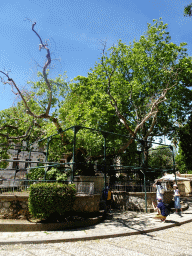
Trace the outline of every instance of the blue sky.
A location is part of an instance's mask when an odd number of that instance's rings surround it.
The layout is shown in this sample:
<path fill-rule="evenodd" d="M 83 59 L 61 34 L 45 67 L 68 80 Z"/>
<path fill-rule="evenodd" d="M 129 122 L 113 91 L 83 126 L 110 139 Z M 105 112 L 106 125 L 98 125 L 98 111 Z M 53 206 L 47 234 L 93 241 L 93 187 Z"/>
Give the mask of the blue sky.
<path fill-rule="evenodd" d="M 37 38 L 31 29 L 31 23 L 26 18 L 37 22 L 36 29 L 41 36 L 43 40 L 48 39 L 49 46 L 51 51 L 53 60 L 50 75 L 52 78 L 67 71 L 68 81 L 78 75 L 86 76 L 90 68 L 93 68 L 95 63 L 101 55 L 102 48 L 101 41 L 107 40 L 107 48 L 116 43 L 119 39 L 128 44 L 135 39 L 138 40 L 141 35 L 147 30 L 147 23 L 152 23 L 153 19 L 159 19 L 161 16 L 164 23 L 168 23 L 168 30 L 174 43 L 187 42 L 188 54 L 192 56 L 192 19 L 183 16 L 183 10 L 186 5 L 192 2 L 192 0 L 112 0 L 22 0 L 1 0 L 0 17 L 0 34 L 1 38 L 0 57 L 0 70 L 6 71 L 10 71 L 9 75 L 12 77 L 20 88 L 28 88 L 27 81 L 32 80 L 36 80 L 37 71 L 42 69 L 38 67 L 44 65 L 45 55 L 45 51 L 39 52 L 38 48 L 39 42 Z M 10 86 L 0 83 L 0 110 L 8 108 L 14 104 L 18 100 L 17 96 L 13 93 Z"/>

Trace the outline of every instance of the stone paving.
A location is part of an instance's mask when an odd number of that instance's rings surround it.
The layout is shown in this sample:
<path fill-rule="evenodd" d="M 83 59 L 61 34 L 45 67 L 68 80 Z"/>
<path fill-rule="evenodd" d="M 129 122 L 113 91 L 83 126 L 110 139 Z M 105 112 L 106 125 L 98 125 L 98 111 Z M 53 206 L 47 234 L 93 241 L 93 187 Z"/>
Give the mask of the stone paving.
<path fill-rule="evenodd" d="M 17 244 L 5 245 L 0 245 L 0 255 L 3 256 L 32 256 L 30 255 L 39 256 L 52 256 L 67 255 L 74 256 L 85 255 L 89 256 L 95 255 L 102 256 L 131 255 L 135 256 L 146 255 L 152 256 L 157 255 L 166 255 L 187 256 L 192 255 L 192 222 L 179 226 L 173 227 L 169 229 L 157 231 L 145 234 L 136 235 L 113 238 L 105 239 L 92 240 L 88 241 L 68 242 L 55 243 L 31 244 L 22 244 L 18 242 Z"/>
<path fill-rule="evenodd" d="M 146 214 L 142 213 L 126 212 L 114 211 L 104 222 L 97 225 L 86 228 L 61 231 L 57 231 L 22 232 L 0 232 L 0 256 L 7 256 L 16 255 L 20 256 L 39 255 L 43 256 L 68 255 L 122 255 L 174 255 L 183 256 L 192 255 L 192 208 L 190 205 L 189 209 L 183 212 L 182 217 L 174 213 L 167 217 L 167 219 L 165 223 L 153 219 L 155 213 Z"/>
<path fill-rule="evenodd" d="M 85 240 L 90 240 L 106 238 L 113 237 L 134 235 L 144 233 L 155 231 L 160 229 L 164 229 L 183 224 L 184 223 L 192 221 L 192 207 L 189 207 L 189 209 L 183 212 L 182 217 L 175 213 L 168 216 L 165 223 L 154 219 L 155 213 L 150 213 L 150 214 L 130 212 L 130 211 L 125 212 L 115 211 L 111 213 L 105 221 L 101 223 L 94 226 L 68 230 L 60 231 L 50 231 L 18 232 L 0 232 L 0 245 L 11 243 L 27 243 L 60 242 L 64 241 L 67 242 Z"/>

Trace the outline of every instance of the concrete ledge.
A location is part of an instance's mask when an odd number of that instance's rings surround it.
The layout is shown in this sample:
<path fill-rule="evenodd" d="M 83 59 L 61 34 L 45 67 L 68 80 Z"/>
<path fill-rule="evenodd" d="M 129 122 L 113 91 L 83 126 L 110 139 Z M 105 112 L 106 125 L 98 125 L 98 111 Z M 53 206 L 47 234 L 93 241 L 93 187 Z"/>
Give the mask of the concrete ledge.
<path fill-rule="evenodd" d="M 0 232 L 21 232 L 40 231 L 62 231 L 62 230 L 78 228 L 90 226 L 95 225 L 101 222 L 104 218 L 104 214 L 102 212 L 98 217 L 88 218 L 86 220 L 76 221 L 72 221 L 60 223 L 35 223 L 27 221 L 24 221 L 22 224 L 22 221 L 17 220 L 14 223 L 10 221 L 10 223 L 6 222 L 7 223 L 0 223 Z"/>

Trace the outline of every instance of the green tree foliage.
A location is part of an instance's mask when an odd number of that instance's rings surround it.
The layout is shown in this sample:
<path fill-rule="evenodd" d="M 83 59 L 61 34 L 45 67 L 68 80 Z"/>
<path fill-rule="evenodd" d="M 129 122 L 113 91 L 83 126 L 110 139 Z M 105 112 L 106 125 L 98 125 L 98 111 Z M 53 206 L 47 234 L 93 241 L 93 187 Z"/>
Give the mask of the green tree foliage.
<path fill-rule="evenodd" d="M 9 155 L 6 150 L 3 149 L 3 147 L 0 147 L 0 160 L 3 159 L 9 159 L 10 158 Z M 5 168 L 8 166 L 8 162 L 3 161 L 1 162 L 0 163 L 0 168 L 4 169 Z"/>
<path fill-rule="evenodd" d="M 148 157 L 148 162 L 149 172 L 147 172 L 147 179 L 152 180 L 156 179 L 157 177 L 161 177 L 164 173 L 165 172 L 173 172 L 174 167 L 173 164 L 173 153 L 171 148 L 162 145 L 154 148 L 154 147 L 149 150 Z"/>
<path fill-rule="evenodd" d="M 62 172 L 62 171 L 56 168 L 52 168 L 46 172 L 46 176 L 45 178 L 45 173 L 46 169 L 42 167 L 38 167 L 40 168 L 35 168 L 31 169 L 29 173 L 28 174 L 28 179 L 31 180 L 45 180 L 43 179 L 50 180 L 63 181 L 67 180 L 67 174 Z"/>
<path fill-rule="evenodd" d="M 192 115 L 189 116 L 188 121 L 183 127 L 180 127 L 179 132 L 179 142 L 180 140 L 179 146 L 179 150 L 177 158 L 176 158 L 178 169 L 182 172 L 191 170 L 192 172 L 192 159 L 191 155 L 192 151 Z"/>
<path fill-rule="evenodd" d="M 184 8 L 184 16 L 186 16 L 191 17 L 192 15 L 192 3 L 188 5 Z"/>
<path fill-rule="evenodd" d="M 35 141 L 39 138 L 41 137 L 44 132 L 45 131 L 40 128 L 44 127 L 45 123 L 43 120 L 36 120 L 32 117 L 29 117 L 24 106 L 22 102 L 18 102 L 16 106 L 11 108 L 0 111 L 0 137 L 3 144 L 3 140 L 7 145 L 13 142 L 17 142 L 24 140 L 29 140 L 29 144 Z M 33 108 L 35 108 L 37 112 L 38 110 L 38 106 L 34 104 Z"/>
<path fill-rule="evenodd" d="M 172 170 L 173 168 L 173 155 L 172 151 L 169 147 L 159 146 L 156 148 L 154 148 L 149 151 L 149 154 L 148 165 L 153 168 L 153 167 L 160 168 L 166 170 Z"/>
<path fill-rule="evenodd" d="M 192 78 L 192 60 L 187 54 L 186 44 L 182 42 L 179 46 L 171 42 L 171 38 L 167 30 L 167 25 L 161 21 L 154 21 L 154 25 L 148 24 L 148 29 L 145 34 L 141 36 L 139 41 L 135 41 L 131 44 L 127 45 L 120 40 L 117 45 L 110 48 L 107 53 L 103 49 L 103 54 L 98 63 L 96 63 L 94 69 L 90 70 L 87 77 L 78 76 L 70 86 L 71 90 L 60 110 L 60 119 L 67 121 L 68 126 L 75 124 L 116 132 L 151 141 L 154 136 L 167 135 L 171 136 L 173 126 L 176 121 L 184 119 L 190 108 L 192 93 L 190 89 Z M 134 140 L 125 138 L 119 151 L 123 152 Z"/>
<path fill-rule="evenodd" d="M 29 115 L 25 105 L 23 101 L 18 102 L 16 106 L 0 111 L 0 143 L 2 151 L 5 154 L 9 148 L 12 148 L 14 144 L 21 143 L 24 141 L 29 145 L 39 140 L 47 137 L 57 133 L 58 131 L 62 130 L 59 123 L 58 119 L 58 111 L 61 98 L 64 99 L 66 91 L 67 85 L 63 76 L 59 76 L 59 77 L 53 80 L 50 79 L 50 83 L 52 87 L 52 98 L 51 105 L 52 109 L 50 118 L 36 118 L 36 116 L 41 115 L 46 107 L 47 103 L 48 95 L 46 88 L 46 84 L 43 80 L 41 72 L 37 74 L 41 79 L 37 82 L 29 82 L 31 86 L 31 92 L 29 93 L 23 92 L 23 96 L 30 110 L 34 115 Z M 54 153 L 50 150 L 50 159 L 52 160 L 58 159 L 58 155 L 56 151 L 54 155 Z M 60 152 L 63 148 L 62 145 L 66 142 L 66 138 L 61 139 L 61 135 L 59 135 L 60 147 Z M 39 145 L 46 147 L 46 140 Z M 1 154 L 0 158 L 5 160 L 5 156 Z M 51 159 L 51 154 L 55 156 Z M 29 150 L 29 147 L 24 149 L 25 150 Z M 57 146 L 57 142 L 55 146 Z"/>
<path fill-rule="evenodd" d="M 37 76 L 39 79 L 39 81 L 33 82 L 34 81 L 29 81 L 28 83 L 31 87 L 31 92 L 28 98 L 30 98 L 28 100 L 32 105 L 32 103 L 36 106 L 34 107 L 36 108 L 32 109 L 34 114 L 35 115 L 39 116 L 43 114 L 46 108 L 46 107 L 49 103 L 49 90 L 47 89 L 47 85 L 41 72 L 38 72 Z M 51 88 L 52 93 L 51 106 L 51 117 L 46 119 L 50 119 L 51 122 L 54 117 L 56 118 L 58 115 L 58 110 L 60 106 L 60 101 L 65 99 L 65 95 L 67 94 L 68 90 L 68 85 L 66 81 L 67 77 L 65 72 L 64 75 L 59 75 L 54 79 L 49 79 L 49 81 Z M 48 71 L 47 74 L 48 76 Z"/>
<path fill-rule="evenodd" d="M 43 180 L 45 176 L 45 168 L 41 167 L 43 168 L 38 167 L 40 168 L 35 168 L 31 169 L 29 173 L 28 174 L 28 179 L 31 180 Z"/>
<path fill-rule="evenodd" d="M 140 37 L 140 40 L 128 45 L 120 41 L 106 52 L 104 47 L 102 57 L 89 72 L 87 77 L 78 76 L 68 87 L 64 77 L 60 76 L 55 79 L 48 79 L 48 69 L 51 62 L 50 52 L 47 44 L 43 43 L 41 38 L 34 28 L 37 23 L 32 24 L 32 29 L 40 40 L 40 49 L 45 50 L 47 60 L 37 82 L 30 82 L 33 90 L 29 93 L 24 93 L 19 89 L 14 81 L 7 73 L 0 71 L 1 75 L 8 81 L 0 80 L 7 84 L 11 84 L 18 92 L 22 100 L 22 111 L 21 118 L 16 121 L 17 126 L 10 131 L 11 127 L 3 126 L 2 144 L 5 140 L 13 140 L 7 134 L 16 136 L 14 140 L 28 138 L 30 133 L 31 141 L 36 138 L 49 136 L 58 132 L 61 137 L 61 141 L 54 140 L 50 148 L 49 161 L 56 161 L 65 152 L 72 152 L 73 132 L 68 130 L 65 137 L 61 130 L 74 125 L 80 125 L 122 134 L 127 134 L 127 138 L 122 138 L 113 135 L 107 136 L 107 154 L 120 153 L 124 152 L 133 141 L 132 137 L 150 141 L 156 136 L 165 135 L 171 136 L 174 122 L 182 122 L 191 107 L 191 92 L 190 87 L 192 79 L 192 60 L 187 54 L 186 43 L 178 45 L 172 43 L 166 25 L 160 20 L 148 25 L 146 33 Z M 97 155 L 103 158 L 103 148 L 104 138 L 100 132 L 91 132 L 82 129 L 78 131 L 76 148 L 81 149 L 82 145 L 85 150 L 83 156 L 88 161 L 90 156 Z M 32 137 L 34 128 L 38 128 Z M 137 143 L 133 146 L 137 149 Z"/>
<path fill-rule="evenodd" d="M 187 165 L 186 167 L 185 159 L 181 148 L 179 145 L 178 153 L 176 155 L 175 159 L 176 165 L 176 169 L 181 173 L 185 173 L 189 171 Z"/>
<path fill-rule="evenodd" d="M 44 133 L 44 129 L 41 128 L 44 127 L 45 123 L 42 119 L 35 120 L 32 116 L 29 117 L 24 106 L 23 106 L 22 102 L 19 102 L 15 107 L 11 107 L 11 108 L 0 111 L 0 159 L 8 159 L 9 157 L 9 149 L 13 149 L 15 144 L 19 143 L 22 145 L 23 141 L 27 142 L 28 145 L 34 142 L 41 137 Z M 0 164 L 1 168 L 5 168 L 9 164 L 6 162 L 0 162 Z M 21 150 L 29 150 L 26 148 L 21 148 Z"/>

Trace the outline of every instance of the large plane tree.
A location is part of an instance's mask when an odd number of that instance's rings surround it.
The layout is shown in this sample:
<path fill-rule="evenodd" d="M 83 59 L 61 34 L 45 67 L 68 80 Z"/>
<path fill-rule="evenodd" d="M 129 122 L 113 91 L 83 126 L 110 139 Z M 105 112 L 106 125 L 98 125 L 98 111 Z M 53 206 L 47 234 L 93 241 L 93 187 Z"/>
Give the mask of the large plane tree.
<path fill-rule="evenodd" d="M 61 118 L 69 122 L 117 132 L 121 132 L 130 136 L 130 139 L 125 139 L 123 144 L 119 148 L 118 153 L 123 152 L 133 142 L 133 138 L 137 138 L 150 142 L 157 136 L 165 135 L 171 137 L 178 122 L 182 122 L 185 118 L 191 107 L 192 91 L 191 93 L 192 71 L 192 59 L 187 55 L 186 43 L 181 43 L 179 46 L 172 42 L 167 27 L 161 20 L 158 21 L 154 20 L 154 25 L 148 24 L 148 28 L 145 34 L 141 36 L 139 41 L 133 41 L 133 43 L 126 44 L 121 41 L 107 51 L 104 44 L 102 56 L 93 69 L 90 70 L 87 77 L 78 76 L 71 86 L 71 92 L 66 100 L 60 110 Z M 148 145 L 145 143 L 144 147 L 147 151 Z"/>

